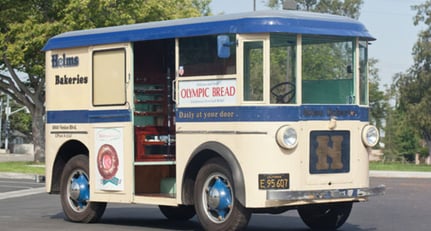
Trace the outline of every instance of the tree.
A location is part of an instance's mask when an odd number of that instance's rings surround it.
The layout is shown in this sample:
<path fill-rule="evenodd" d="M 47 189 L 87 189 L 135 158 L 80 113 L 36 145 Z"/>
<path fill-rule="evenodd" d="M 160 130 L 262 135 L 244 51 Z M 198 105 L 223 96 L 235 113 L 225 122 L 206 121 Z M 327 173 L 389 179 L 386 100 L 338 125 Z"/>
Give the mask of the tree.
<path fill-rule="evenodd" d="M 359 18 L 360 12 L 360 8 L 363 4 L 363 0 L 343 0 L 345 1 L 337 0 L 296 0 L 297 5 L 298 9 L 302 10 L 327 13 L 341 15 L 350 17 L 355 19 Z M 286 0 L 268 0 L 267 6 L 273 8 L 281 8 Z"/>
<path fill-rule="evenodd" d="M 212 0 L 193 0 L 193 2 L 192 3 L 195 9 L 199 9 L 201 15 L 204 16 L 208 16 L 212 15 L 212 14 L 211 10 L 209 6 Z"/>
<path fill-rule="evenodd" d="M 389 157 L 392 160 L 404 159 L 405 157 L 412 156 L 421 151 L 421 137 L 418 129 L 413 126 L 405 107 L 402 102 L 400 88 L 403 88 L 404 83 L 408 77 L 407 74 L 399 73 L 394 76 L 392 85 L 388 90 L 387 95 L 394 100 L 394 106 L 387 111 L 385 135 L 384 139 L 385 147 L 385 156 Z"/>
<path fill-rule="evenodd" d="M 398 160 L 403 159 L 408 156 L 411 156 L 420 150 L 420 135 L 417 130 L 412 126 L 407 114 L 407 113 L 400 104 L 400 98 L 399 85 L 405 78 L 405 73 L 399 73 L 394 76 L 392 85 L 387 91 L 386 95 L 394 101 L 394 104 L 392 108 L 388 108 L 386 119 L 385 136 L 382 138 L 385 145 L 385 156 L 389 158 L 389 160 Z"/>
<path fill-rule="evenodd" d="M 91 28 L 169 19 L 198 16 L 202 13 L 209 14 L 209 7 L 210 0 L 132 0 L 124 1 L 102 0 L 35 0 L 31 1 L 21 0 L 1 0 L 0 6 L 0 90 L 11 96 L 17 102 L 27 107 L 32 115 L 32 127 L 35 161 L 44 161 L 44 115 L 45 111 L 44 104 L 45 95 L 44 90 L 44 69 L 45 59 L 44 54 L 41 50 L 48 39 L 55 35 L 66 31 Z"/>
<path fill-rule="evenodd" d="M 26 106 L 32 115 L 32 125 L 33 141 L 35 148 L 35 160 L 41 160 L 44 153 L 44 139 L 44 126 L 43 119 L 44 109 L 43 105 L 44 99 L 44 88 L 43 69 L 44 57 L 40 50 L 46 40 L 49 29 L 42 24 L 37 23 L 43 15 L 36 13 L 40 8 L 42 1 L 21 1 L 5 0 L 0 8 L 1 21 L 0 50 L 0 68 L 6 72 L 0 72 L 0 90 L 7 94 L 20 104 Z M 19 73 L 27 73 L 27 76 L 23 76 Z"/>
<path fill-rule="evenodd" d="M 425 26 L 427 28 L 419 33 L 418 39 L 413 48 L 413 55 L 414 63 L 407 73 L 398 79 L 397 84 L 399 91 L 399 106 L 402 111 L 406 113 L 409 123 L 417 129 L 428 146 L 429 157 L 431 158 L 431 1 L 428 0 L 424 3 L 413 7 L 417 12 L 414 21 L 415 26 L 422 22 Z"/>
<path fill-rule="evenodd" d="M 405 113 L 405 112 L 395 108 L 391 110 L 386 119 L 386 134 L 384 138 L 385 148 L 385 156 L 391 160 L 396 160 L 408 158 L 409 159 L 413 159 L 414 154 L 421 152 L 420 139 L 420 135 L 418 134 L 418 130 L 411 126 Z"/>

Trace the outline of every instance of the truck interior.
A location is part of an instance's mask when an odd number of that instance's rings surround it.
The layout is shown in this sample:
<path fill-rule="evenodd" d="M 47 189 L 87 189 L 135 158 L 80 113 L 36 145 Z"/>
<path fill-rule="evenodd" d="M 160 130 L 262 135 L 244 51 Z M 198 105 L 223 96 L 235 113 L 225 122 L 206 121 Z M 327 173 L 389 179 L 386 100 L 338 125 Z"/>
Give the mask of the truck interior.
<path fill-rule="evenodd" d="M 133 45 L 134 53 L 134 59 L 133 63 L 134 69 L 134 111 L 135 153 L 135 194 L 146 196 L 158 196 L 175 197 L 175 161 L 175 104 L 172 99 L 172 82 L 175 78 L 175 39 L 166 39 L 164 40 L 155 40 L 135 42 Z"/>

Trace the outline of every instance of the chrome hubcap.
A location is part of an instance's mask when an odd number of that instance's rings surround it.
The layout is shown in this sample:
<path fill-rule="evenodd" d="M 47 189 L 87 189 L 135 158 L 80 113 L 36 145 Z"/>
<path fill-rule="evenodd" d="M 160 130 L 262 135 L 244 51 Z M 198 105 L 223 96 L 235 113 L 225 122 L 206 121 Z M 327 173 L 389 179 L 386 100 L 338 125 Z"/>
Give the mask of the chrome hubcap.
<path fill-rule="evenodd" d="M 207 206 L 206 210 L 207 217 L 211 220 L 216 223 L 221 223 L 225 221 L 230 215 L 232 210 L 233 202 L 233 198 L 232 189 L 230 183 L 227 178 L 223 175 L 219 174 L 214 174 L 208 178 L 204 185 L 203 200 L 203 204 Z"/>
<path fill-rule="evenodd" d="M 89 184 L 88 177 L 84 172 L 80 171 L 76 171 L 70 176 L 68 186 L 68 199 L 70 206 L 74 211 L 78 212 L 82 212 L 88 206 L 89 194 Z"/>

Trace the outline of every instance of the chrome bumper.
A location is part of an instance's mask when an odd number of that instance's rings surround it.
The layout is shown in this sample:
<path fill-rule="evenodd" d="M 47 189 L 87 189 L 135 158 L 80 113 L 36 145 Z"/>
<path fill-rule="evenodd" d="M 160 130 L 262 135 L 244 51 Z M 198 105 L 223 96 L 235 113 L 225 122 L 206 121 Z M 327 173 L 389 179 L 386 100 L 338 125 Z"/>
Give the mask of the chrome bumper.
<path fill-rule="evenodd" d="M 304 201 L 315 200 L 338 199 L 346 199 L 351 198 L 351 199 L 382 195 L 384 194 L 386 188 L 383 184 L 373 188 L 342 189 L 330 190 L 306 191 L 277 191 L 273 190 L 271 191 L 267 191 L 267 200 L 286 201 Z"/>

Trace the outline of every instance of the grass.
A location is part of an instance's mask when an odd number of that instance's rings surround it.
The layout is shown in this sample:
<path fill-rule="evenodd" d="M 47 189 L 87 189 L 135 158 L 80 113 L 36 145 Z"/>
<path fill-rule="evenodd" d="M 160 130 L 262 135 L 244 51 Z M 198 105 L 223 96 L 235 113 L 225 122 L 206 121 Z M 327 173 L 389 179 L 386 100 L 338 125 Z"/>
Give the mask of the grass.
<path fill-rule="evenodd" d="M 412 171 L 427 172 L 431 172 L 431 165 L 426 165 L 420 164 L 422 165 L 417 165 L 409 163 L 402 163 L 396 162 L 392 163 L 372 162 L 370 162 L 370 170 L 375 170 L 394 171 Z"/>
<path fill-rule="evenodd" d="M 19 173 L 43 175 L 45 174 L 45 168 L 43 164 L 36 164 L 33 162 L 0 162 L 0 172 L 8 172 Z"/>

